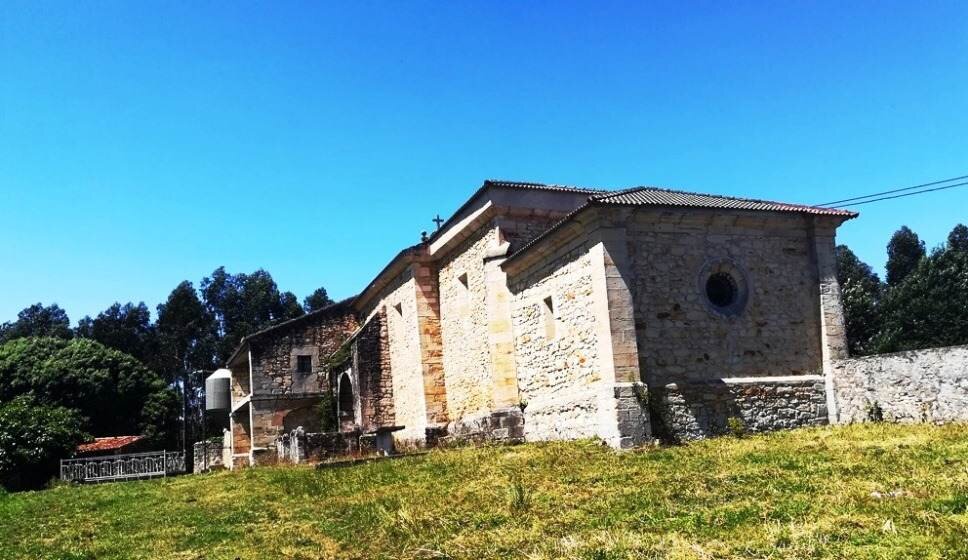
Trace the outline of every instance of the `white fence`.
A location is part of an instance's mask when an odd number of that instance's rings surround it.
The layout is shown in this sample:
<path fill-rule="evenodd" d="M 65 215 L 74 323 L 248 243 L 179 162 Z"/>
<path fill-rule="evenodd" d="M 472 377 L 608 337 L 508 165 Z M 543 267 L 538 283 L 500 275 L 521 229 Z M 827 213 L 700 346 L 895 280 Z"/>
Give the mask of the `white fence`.
<path fill-rule="evenodd" d="M 172 452 L 160 451 L 84 458 L 64 459 L 60 461 L 60 477 L 62 481 L 87 482 L 119 481 L 164 476 L 185 472 L 185 454 L 181 452 Z"/>

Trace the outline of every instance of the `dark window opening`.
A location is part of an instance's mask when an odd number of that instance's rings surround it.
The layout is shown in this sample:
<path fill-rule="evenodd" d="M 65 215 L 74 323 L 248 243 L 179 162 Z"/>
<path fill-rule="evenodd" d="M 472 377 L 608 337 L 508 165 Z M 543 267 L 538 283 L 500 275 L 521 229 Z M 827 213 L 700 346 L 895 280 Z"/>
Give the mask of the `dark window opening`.
<path fill-rule="evenodd" d="M 340 382 L 338 396 L 338 400 L 340 415 L 341 418 L 352 418 L 354 415 L 354 401 L 355 401 L 352 388 L 352 384 L 349 378 L 344 377 Z"/>
<path fill-rule="evenodd" d="M 737 301 L 738 295 L 738 289 L 736 281 L 729 273 L 723 272 L 718 272 L 711 275 L 706 282 L 706 294 L 709 301 L 715 306 L 719 308 L 726 308 L 732 305 Z"/>
<path fill-rule="evenodd" d="M 296 372 L 300 374 L 308 374 L 312 372 L 312 355 L 298 355 L 297 358 L 296 368 Z"/>

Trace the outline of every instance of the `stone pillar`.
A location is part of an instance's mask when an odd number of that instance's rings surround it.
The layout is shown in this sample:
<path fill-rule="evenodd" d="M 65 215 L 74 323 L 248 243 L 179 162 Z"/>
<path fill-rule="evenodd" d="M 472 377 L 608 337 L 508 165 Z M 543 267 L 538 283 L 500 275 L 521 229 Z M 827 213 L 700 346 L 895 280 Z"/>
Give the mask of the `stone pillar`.
<path fill-rule="evenodd" d="M 427 422 L 428 428 L 435 428 L 447 423 L 448 417 L 445 381 L 442 357 L 442 343 L 440 329 L 439 293 L 437 272 L 432 263 L 417 261 L 412 266 L 413 276 L 415 280 L 416 300 L 420 346 L 420 357 L 424 389 Z"/>
<path fill-rule="evenodd" d="M 624 227 L 599 229 L 598 235 L 599 243 L 590 249 L 595 271 L 593 275 L 593 294 L 599 331 L 598 335 L 603 384 L 600 395 L 600 428 L 604 440 L 615 448 L 628 448 L 643 444 L 651 438 L 647 388 L 640 376 L 634 317 L 633 297 L 629 285 L 630 274 L 626 232 Z"/>
<path fill-rule="evenodd" d="M 491 364 L 491 372 L 493 387 L 493 408 L 498 409 L 518 406 L 520 401 L 518 391 L 516 370 L 514 356 L 514 342 L 511 323 L 511 295 L 507 285 L 506 274 L 500 266 L 506 258 L 510 244 L 504 240 L 502 233 L 498 229 L 498 247 L 490 248 L 484 258 L 485 302 L 487 309 L 488 330 L 487 334 Z"/>
<path fill-rule="evenodd" d="M 833 380 L 834 372 L 833 361 L 849 357 L 841 293 L 836 274 L 835 239 L 835 230 L 840 223 L 831 219 L 820 220 L 815 218 L 811 228 L 813 256 L 817 266 L 819 291 L 822 367 L 825 381 L 828 421 L 832 424 L 840 422 Z"/>

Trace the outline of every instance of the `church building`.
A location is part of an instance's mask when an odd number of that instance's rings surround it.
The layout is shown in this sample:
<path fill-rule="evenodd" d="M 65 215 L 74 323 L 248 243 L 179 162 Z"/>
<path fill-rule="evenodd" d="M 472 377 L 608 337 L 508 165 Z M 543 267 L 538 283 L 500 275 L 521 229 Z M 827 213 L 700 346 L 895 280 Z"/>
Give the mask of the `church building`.
<path fill-rule="evenodd" d="M 319 404 L 327 394 L 336 404 L 341 429 L 370 433 L 391 431 L 398 445 L 429 446 L 444 438 L 507 442 L 596 438 L 616 448 L 630 448 L 657 439 L 680 441 L 726 433 L 731 425 L 759 431 L 825 424 L 836 414 L 830 379 L 832 361 L 846 356 L 846 343 L 834 253 L 836 228 L 858 214 L 836 209 L 643 187 L 613 191 L 531 183 L 486 181 L 436 232 L 400 252 L 353 298 L 246 337 L 228 362 L 232 387 L 230 412 L 233 462 L 252 463 L 272 455 L 276 439 L 296 428 L 319 430 Z"/>

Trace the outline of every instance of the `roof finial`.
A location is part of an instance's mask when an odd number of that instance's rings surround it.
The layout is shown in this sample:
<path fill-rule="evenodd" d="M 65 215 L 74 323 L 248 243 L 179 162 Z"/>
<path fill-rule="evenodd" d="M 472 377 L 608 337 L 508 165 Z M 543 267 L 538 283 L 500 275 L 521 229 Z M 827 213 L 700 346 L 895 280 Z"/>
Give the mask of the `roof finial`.
<path fill-rule="evenodd" d="M 442 224 L 445 220 L 444 220 L 440 217 L 438 213 L 434 219 L 432 221 L 436 224 L 437 228 L 437 230 L 439 230 Z"/>

